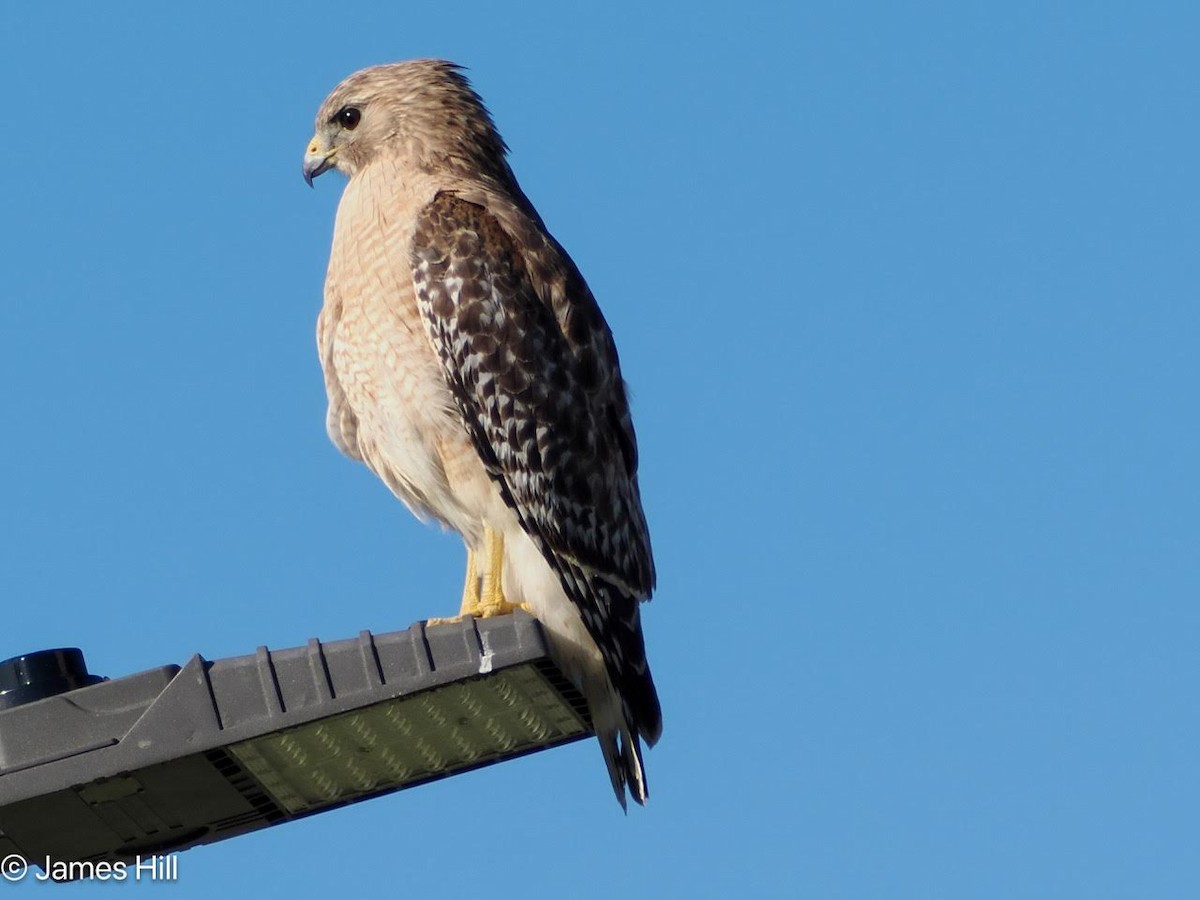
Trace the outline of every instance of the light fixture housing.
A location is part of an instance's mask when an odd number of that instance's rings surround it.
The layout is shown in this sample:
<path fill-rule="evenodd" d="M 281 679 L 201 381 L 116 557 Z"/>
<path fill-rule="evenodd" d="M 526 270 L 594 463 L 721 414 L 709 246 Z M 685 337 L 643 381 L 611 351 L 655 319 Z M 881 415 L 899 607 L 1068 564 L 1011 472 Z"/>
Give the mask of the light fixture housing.
<path fill-rule="evenodd" d="M 555 665 L 539 624 L 526 613 L 413 628 L 379 635 L 364 630 L 357 638 L 273 651 L 261 646 L 251 655 L 208 661 L 196 654 L 183 666 L 166 666 L 36 699 L 37 653 L 0 663 L 0 671 L 18 672 L 20 704 L 0 709 L 0 858 L 16 852 L 29 861 L 117 862 L 213 842 L 584 738 L 593 733 L 585 700 Z M 94 680 L 79 657 L 72 681 L 59 678 L 53 689 Z M 51 663 L 74 659 L 69 650 L 55 650 Z"/>

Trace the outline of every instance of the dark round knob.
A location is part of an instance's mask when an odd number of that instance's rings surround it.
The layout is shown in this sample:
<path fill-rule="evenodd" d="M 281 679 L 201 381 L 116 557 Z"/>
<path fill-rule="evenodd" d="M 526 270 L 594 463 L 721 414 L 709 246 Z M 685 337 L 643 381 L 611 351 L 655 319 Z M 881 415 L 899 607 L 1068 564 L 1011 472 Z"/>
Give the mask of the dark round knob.
<path fill-rule="evenodd" d="M 0 663 L 0 710 L 10 708 L 100 682 L 103 678 L 88 673 L 82 651 L 76 648 L 48 649 L 8 659 Z"/>

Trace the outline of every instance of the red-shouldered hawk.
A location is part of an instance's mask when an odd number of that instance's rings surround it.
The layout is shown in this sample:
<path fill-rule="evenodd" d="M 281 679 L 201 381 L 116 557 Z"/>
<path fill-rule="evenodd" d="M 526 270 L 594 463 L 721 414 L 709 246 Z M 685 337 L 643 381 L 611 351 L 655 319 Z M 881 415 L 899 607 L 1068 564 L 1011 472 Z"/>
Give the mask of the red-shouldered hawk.
<path fill-rule="evenodd" d="M 587 697 L 614 790 L 623 807 L 627 791 L 640 804 L 648 797 L 639 739 L 652 746 L 661 734 L 661 710 L 645 654 L 639 604 L 653 593 L 655 570 L 637 479 L 637 445 L 616 351 L 609 328 L 581 274 L 522 192 L 506 160 L 506 148 L 481 100 L 454 63 L 420 60 L 364 69 L 341 82 L 321 106 L 303 165 L 307 181 L 334 167 L 349 176 L 337 213 L 317 340 L 329 401 L 327 424 L 331 439 L 344 453 L 368 465 L 418 516 L 435 519 L 461 535 L 469 551 L 462 614 L 496 615 L 522 604 L 540 620 L 564 668 Z"/>

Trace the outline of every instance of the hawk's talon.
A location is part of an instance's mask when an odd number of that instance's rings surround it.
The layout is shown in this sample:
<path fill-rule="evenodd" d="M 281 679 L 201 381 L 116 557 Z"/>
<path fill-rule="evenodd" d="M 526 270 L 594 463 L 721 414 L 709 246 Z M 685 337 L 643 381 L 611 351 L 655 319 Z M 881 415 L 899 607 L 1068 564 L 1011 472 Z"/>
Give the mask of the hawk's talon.
<path fill-rule="evenodd" d="M 457 624 L 461 623 L 466 616 L 461 614 L 460 615 L 449 617 L 436 617 L 427 619 L 424 624 L 426 628 L 438 626 L 442 625 Z"/>

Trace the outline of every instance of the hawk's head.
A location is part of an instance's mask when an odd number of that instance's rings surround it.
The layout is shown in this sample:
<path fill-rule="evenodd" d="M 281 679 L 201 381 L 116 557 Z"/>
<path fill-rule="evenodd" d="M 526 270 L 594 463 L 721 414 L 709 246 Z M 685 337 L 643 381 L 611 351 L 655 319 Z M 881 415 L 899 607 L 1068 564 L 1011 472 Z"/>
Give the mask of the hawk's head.
<path fill-rule="evenodd" d="M 456 64 L 440 60 L 416 60 L 362 69 L 345 79 L 323 102 L 316 116 L 315 133 L 306 150 L 302 171 L 307 182 L 334 167 L 351 177 L 371 163 L 379 154 L 389 152 L 404 153 L 422 169 L 459 168 L 498 174 L 508 171 L 504 158 L 506 148 L 482 102 Z"/>

